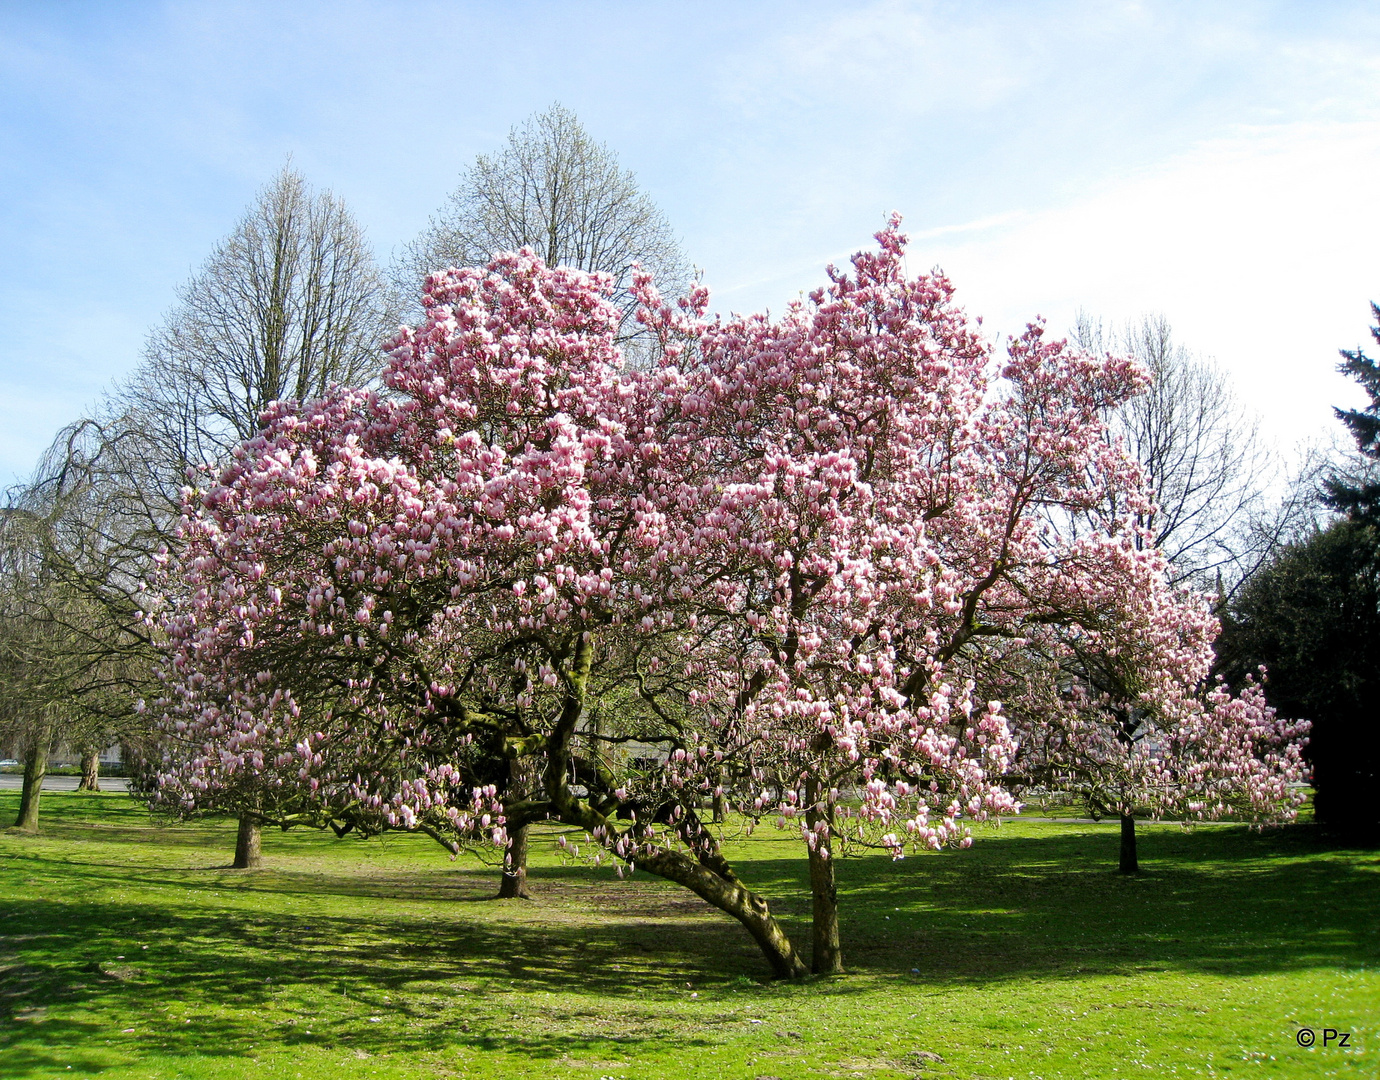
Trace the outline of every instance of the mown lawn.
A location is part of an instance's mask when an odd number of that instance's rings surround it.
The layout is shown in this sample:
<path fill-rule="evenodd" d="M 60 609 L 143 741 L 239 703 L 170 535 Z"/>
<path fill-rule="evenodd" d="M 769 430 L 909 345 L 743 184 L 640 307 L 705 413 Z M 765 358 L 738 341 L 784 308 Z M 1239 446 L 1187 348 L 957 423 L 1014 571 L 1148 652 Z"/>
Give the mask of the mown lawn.
<path fill-rule="evenodd" d="M 1026 822 L 982 834 L 970 851 L 910 859 L 860 858 L 841 863 L 847 976 L 792 985 L 771 982 L 746 933 L 688 893 L 639 874 L 624 883 L 605 870 L 562 864 L 545 842 L 534 845 L 534 902 L 492 902 L 496 871 L 472 860 L 450 863 L 431 841 L 401 835 L 367 841 L 299 831 L 265 834 L 266 870 L 228 871 L 234 828 L 227 822 L 161 827 L 125 795 L 44 794 L 42 836 L 0 832 L 0 1077 L 211 1078 L 740 1078 L 865 1077 L 1115 1078 L 1172 1076 L 1377 1077 L 1380 1066 L 1380 853 L 1319 846 L 1309 826 L 1256 835 L 1236 826 L 1142 827 L 1141 877 L 1117 876 L 1115 826 Z M 736 846 L 745 877 L 771 897 L 801 946 L 808 946 L 808 899 L 798 841 L 771 831 Z M 1322 1046 L 1325 1027 L 1352 1033 L 1349 1047 Z M 13 821 L 17 796 L 2 792 L 0 821 Z M 1295 1042 L 1301 1025 L 1318 1032 L 1311 1050 Z"/>

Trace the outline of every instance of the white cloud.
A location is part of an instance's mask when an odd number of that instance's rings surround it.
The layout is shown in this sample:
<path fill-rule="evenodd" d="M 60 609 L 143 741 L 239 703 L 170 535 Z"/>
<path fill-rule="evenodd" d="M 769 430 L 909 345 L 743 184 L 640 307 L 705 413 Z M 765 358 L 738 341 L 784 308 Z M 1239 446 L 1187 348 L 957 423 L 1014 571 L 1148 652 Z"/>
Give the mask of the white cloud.
<path fill-rule="evenodd" d="M 1380 122 L 1306 123 L 1251 131 L 1204 144 L 1190 153 L 1095 193 L 970 241 L 913 243 L 911 260 L 942 264 L 971 311 L 986 314 L 989 328 L 1011 333 L 1037 312 L 1063 333 L 1079 308 L 1115 321 L 1153 311 L 1164 313 L 1188 346 L 1215 357 L 1235 376 L 1243 397 L 1262 413 L 1266 427 L 1285 447 L 1332 424 L 1330 405 L 1356 400 L 1355 387 L 1334 372 L 1339 347 L 1352 347 L 1366 336 L 1370 299 L 1380 300 L 1380 216 L 1373 214 L 1374 178 L 1380 171 Z"/>

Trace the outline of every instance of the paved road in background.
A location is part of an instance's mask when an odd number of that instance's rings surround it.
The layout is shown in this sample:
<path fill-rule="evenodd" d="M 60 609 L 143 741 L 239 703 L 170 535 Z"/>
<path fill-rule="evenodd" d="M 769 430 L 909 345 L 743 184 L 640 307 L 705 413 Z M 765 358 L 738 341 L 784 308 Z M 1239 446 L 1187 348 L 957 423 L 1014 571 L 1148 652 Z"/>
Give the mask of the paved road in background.
<path fill-rule="evenodd" d="M 76 776 L 48 775 L 44 778 L 43 791 L 75 791 L 80 778 Z M 128 781 L 123 778 L 114 778 L 100 777 L 100 786 L 103 791 L 118 791 L 123 792 L 128 790 Z M 0 790 L 21 789 L 23 780 L 22 774 L 16 773 L 0 774 Z"/>
<path fill-rule="evenodd" d="M 45 775 L 43 791 L 75 791 L 80 777 L 60 775 Z M 1023 815 L 1019 817 L 1003 817 L 1002 821 L 1053 822 L 1091 824 L 1096 823 L 1090 818 L 1058 818 L 1027 816 Z M 22 774 L 14 773 L 0 774 L 0 790 L 16 789 L 22 789 Z M 100 781 L 102 790 L 124 792 L 128 790 L 128 783 L 127 779 L 102 777 Z M 1104 818 L 1102 823 L 1118 823 L 1116 818 Z"/>

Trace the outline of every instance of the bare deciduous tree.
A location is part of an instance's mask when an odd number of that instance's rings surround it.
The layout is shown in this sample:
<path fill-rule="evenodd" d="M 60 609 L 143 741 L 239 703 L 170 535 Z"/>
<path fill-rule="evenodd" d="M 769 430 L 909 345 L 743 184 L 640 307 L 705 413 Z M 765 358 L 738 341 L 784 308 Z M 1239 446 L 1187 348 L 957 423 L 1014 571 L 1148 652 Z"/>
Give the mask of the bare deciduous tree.
<path fill-rule="evenodd" d="M 634 263 L 653 273 L 663 295 L 677 295 L 689 288 L 690 269 L 665 217 L 607 145 L 594 141 L 571 111 L 557 104 L 511 130 L 506 144 L 496 155 L 479 155 L 445 205 L 403 253 L 394 269 L 395 283 L 405 296 L 417 296 L 424 275 L 442 267 L 484 265 L 497 253 L 530 246 L 547 265 L 608 273 L 615 281 L 615 300 L 625 312 L 624 337 L 635 337 L 635 323 L 630 321 L 637 305 L 630 292 Z"/>
<path fill-rule="evenodd" d="M 447 202 L 400 257 L 393 269 L 394 285 L 404 297 L 417 297 L 426 274 L 445 267 L 485 265 L 496 253 L 530 247 L 547 264 L 609 274 L 614 280 L 613 301 L 624 311 L 619 337 L 634 363 L 654 347 L 635 319 L 638 303 L 630 289 L 635 264 L 652 273 L 663 296 L 687 293 L 694 277 L 666 218 L 606 144 L 593 141 L 573 112 L 556 103 L 511 130 L 506 144 L 496 155 L 479 155 Z M 505 874 L 500 897 L 526 896 L 526 826 L 514 830 L 505 858 Z"/>
<path fill-rule="evenodd" d="M 179 303 L 150 338 L 144 364 L 112 397 L 112 457 L 122 460 L 126 483 L 160 493 L 171 523 L 177 493 L 190 468 L 224 465 L 233 447 L 258 432 L 260 414 L 273 400 L 319 397 L 333 383 L 368 384 L 380 369 L 380 344 L 397 321 L 387 302 L 387 289 L 362 230 L 341 200 L 328 192 L 314 192 L 299 173 L 286 166 L 264 189 L 228 237 L 217 246 L 200 271 L 179 292 Z M 258 823 L 248 814 L 242 819 L 235 866 L 258 863 Z"/>
<path fill-rule="evenodd" d="M 1148 315 L 1111 333 L 1100 322 L 1080 313 L 1072 335 L 1079 345 L 1093 351 L 1115 351 L 1135 357 L 1147 367 L 1154 381 L 1148 391 L 1121 406 L 1112 417 L 1113 434 L 1122 438 L 1143 467 L 1156 493 L 1156 509 L 1140 521 L 1169 559 L 1177 580 L 1202 588 L 1231 587 L 1246 577 L 1270 551 L 1296 510 L 1290 498 L 1278 508 L 1269 503 L 1269 487 L 1278 478 L 1258 436 L 1257 423 L 1239 403 L 1223 370 L 1175 342 L 1169 322 L 1161 315 Z"/>
<path fill-rule="evenodd" d="M 107 745 L 119 726 L 120 714 L 129 715 L 132 703 L 114 689 L 124 683 L 120 669 L 128 659 L 131 642 L 119 633 L 108 639 L 105 613 L 86 589 L 74 588 L 66 570 L 70 562 L 61 548 L 71 530 L 64 518 L 72 509 L 62 504 L 50 487 L 31 483 L 11 493 L 0 515 L 0 741 L 14 745 L 26 762 L 17 827 L 26 831 L 37 830 L 41 789 L 50 751 L 61 743 L 82 749 Z"/>
<path fill-rule="evenodd" d="M 14 827 L 27 831 L 37 831 L 38 799 L 53 737 L 53 719 L 40 695 L 35 693 L 34 677 L 41 670 L 34 662 L 34 646 L 42 640 L 42 630 L 34 616 L 33 596 L 41 584 L 30 538 L 34 526 L 31 513 L 11 500 L 0 512 L 0 742 L 11 748 L 22 759 L 25 769 L 19 811 Z"/>
<path fill-rule="evenodd" d="M 234 446 L 257 433 L 259 413 L 275 399 L 320 396 L 332 382 L 367 384 L 381 365 L 380 343 L 394 324 L 384 283 L 361 230 L 341 201 L 329 193 L 314 193 L 299 174 L 284 167 L 198 271 L 179 291 L 177 304 L 150 337 L 144 360 L 129 379 L 114 388 L 91 417 L 77 421 L 59 433 L 29 484 L 11 495 L 11 504 L 29 526 L 22 540 L 52 586 L 32 596 L 26 619 L 49 630 L 49 652 L 61 645 L 74 676 L 61 684 L 45 681 L 48 704 L 68 714 L 111 715 L 128 720 L 154 662 L 155 648 L 143 618 L 146 600 L 142 590 L 159 547 L 167 541 L 180 513 L 180 492 L 192 469 L 224 466 Z M 36 653 L 27 666 L 42 665 Z"/>
<path fill-rule="evenodd" d="M 332 382 L 363 384 L 371 381 L 380 365 L 379 345 L 394 325 L 384 283 L 362 231 L 342 201 L 329 192 L 314 192 L 301 175 L 286 166 L 262 191 L 228 237 L 219 243 L 199 272 L 179 290 L 178 303 L 148 340 L 145 361 L 113 398 L 156 449 L 145 457 L 174 473 L 180 487 L 185 468 L 225 460 L 232 446 L 258 432 L 258 415 L 274 400 L 319 397 Z"/>

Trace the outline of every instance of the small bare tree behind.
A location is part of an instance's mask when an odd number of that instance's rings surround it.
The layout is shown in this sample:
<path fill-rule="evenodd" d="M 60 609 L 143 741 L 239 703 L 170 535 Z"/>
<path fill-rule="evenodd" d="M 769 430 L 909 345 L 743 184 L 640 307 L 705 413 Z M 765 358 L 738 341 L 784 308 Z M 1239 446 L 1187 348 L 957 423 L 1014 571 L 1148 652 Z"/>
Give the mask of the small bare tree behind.
<path fill-rule="evenodd" d="M 10 492 L 0 511 L 0 743 L 12 744 L 23 757 L 25 768 L 17 828 L 37 831 L 41 790 L 50 750 L 61 743 L 93 755 L 114 739 L 122 718 L 131 715 L 133 702 L 115 689 L 124 683 L 123 670 L 138 645 L 126 635 L 109 636 L 106 615 L 88 591 L 74 585 L 68 573 L 69 553 L 60 550 L 73 532 L 68 526 L 73 507 L 52 486 L 30 483 Z"/>
<path fill-rule="evenodd" d="M 432 217 L 426 229 L 402 252 L 392 275 L 403 296 L 415 297 L 426 274 L 445 267 L 485 265 L 496 253 L 530 246 L 546 264 L 609 274 L 615 279 L 615 302 L 625 311 L 624 338 L 637 337 L 632 317 L 637 305 L 630 292 L 634 263 L 653 273 L 663 295 L 678 295 L 687 289 L 693 276 L 666 218 L 606 144 L 594 141 L 571 111 L 557 103 L 511 130 L 506 145 L 494 155 L 479 155 L 440 211 Z"/>

